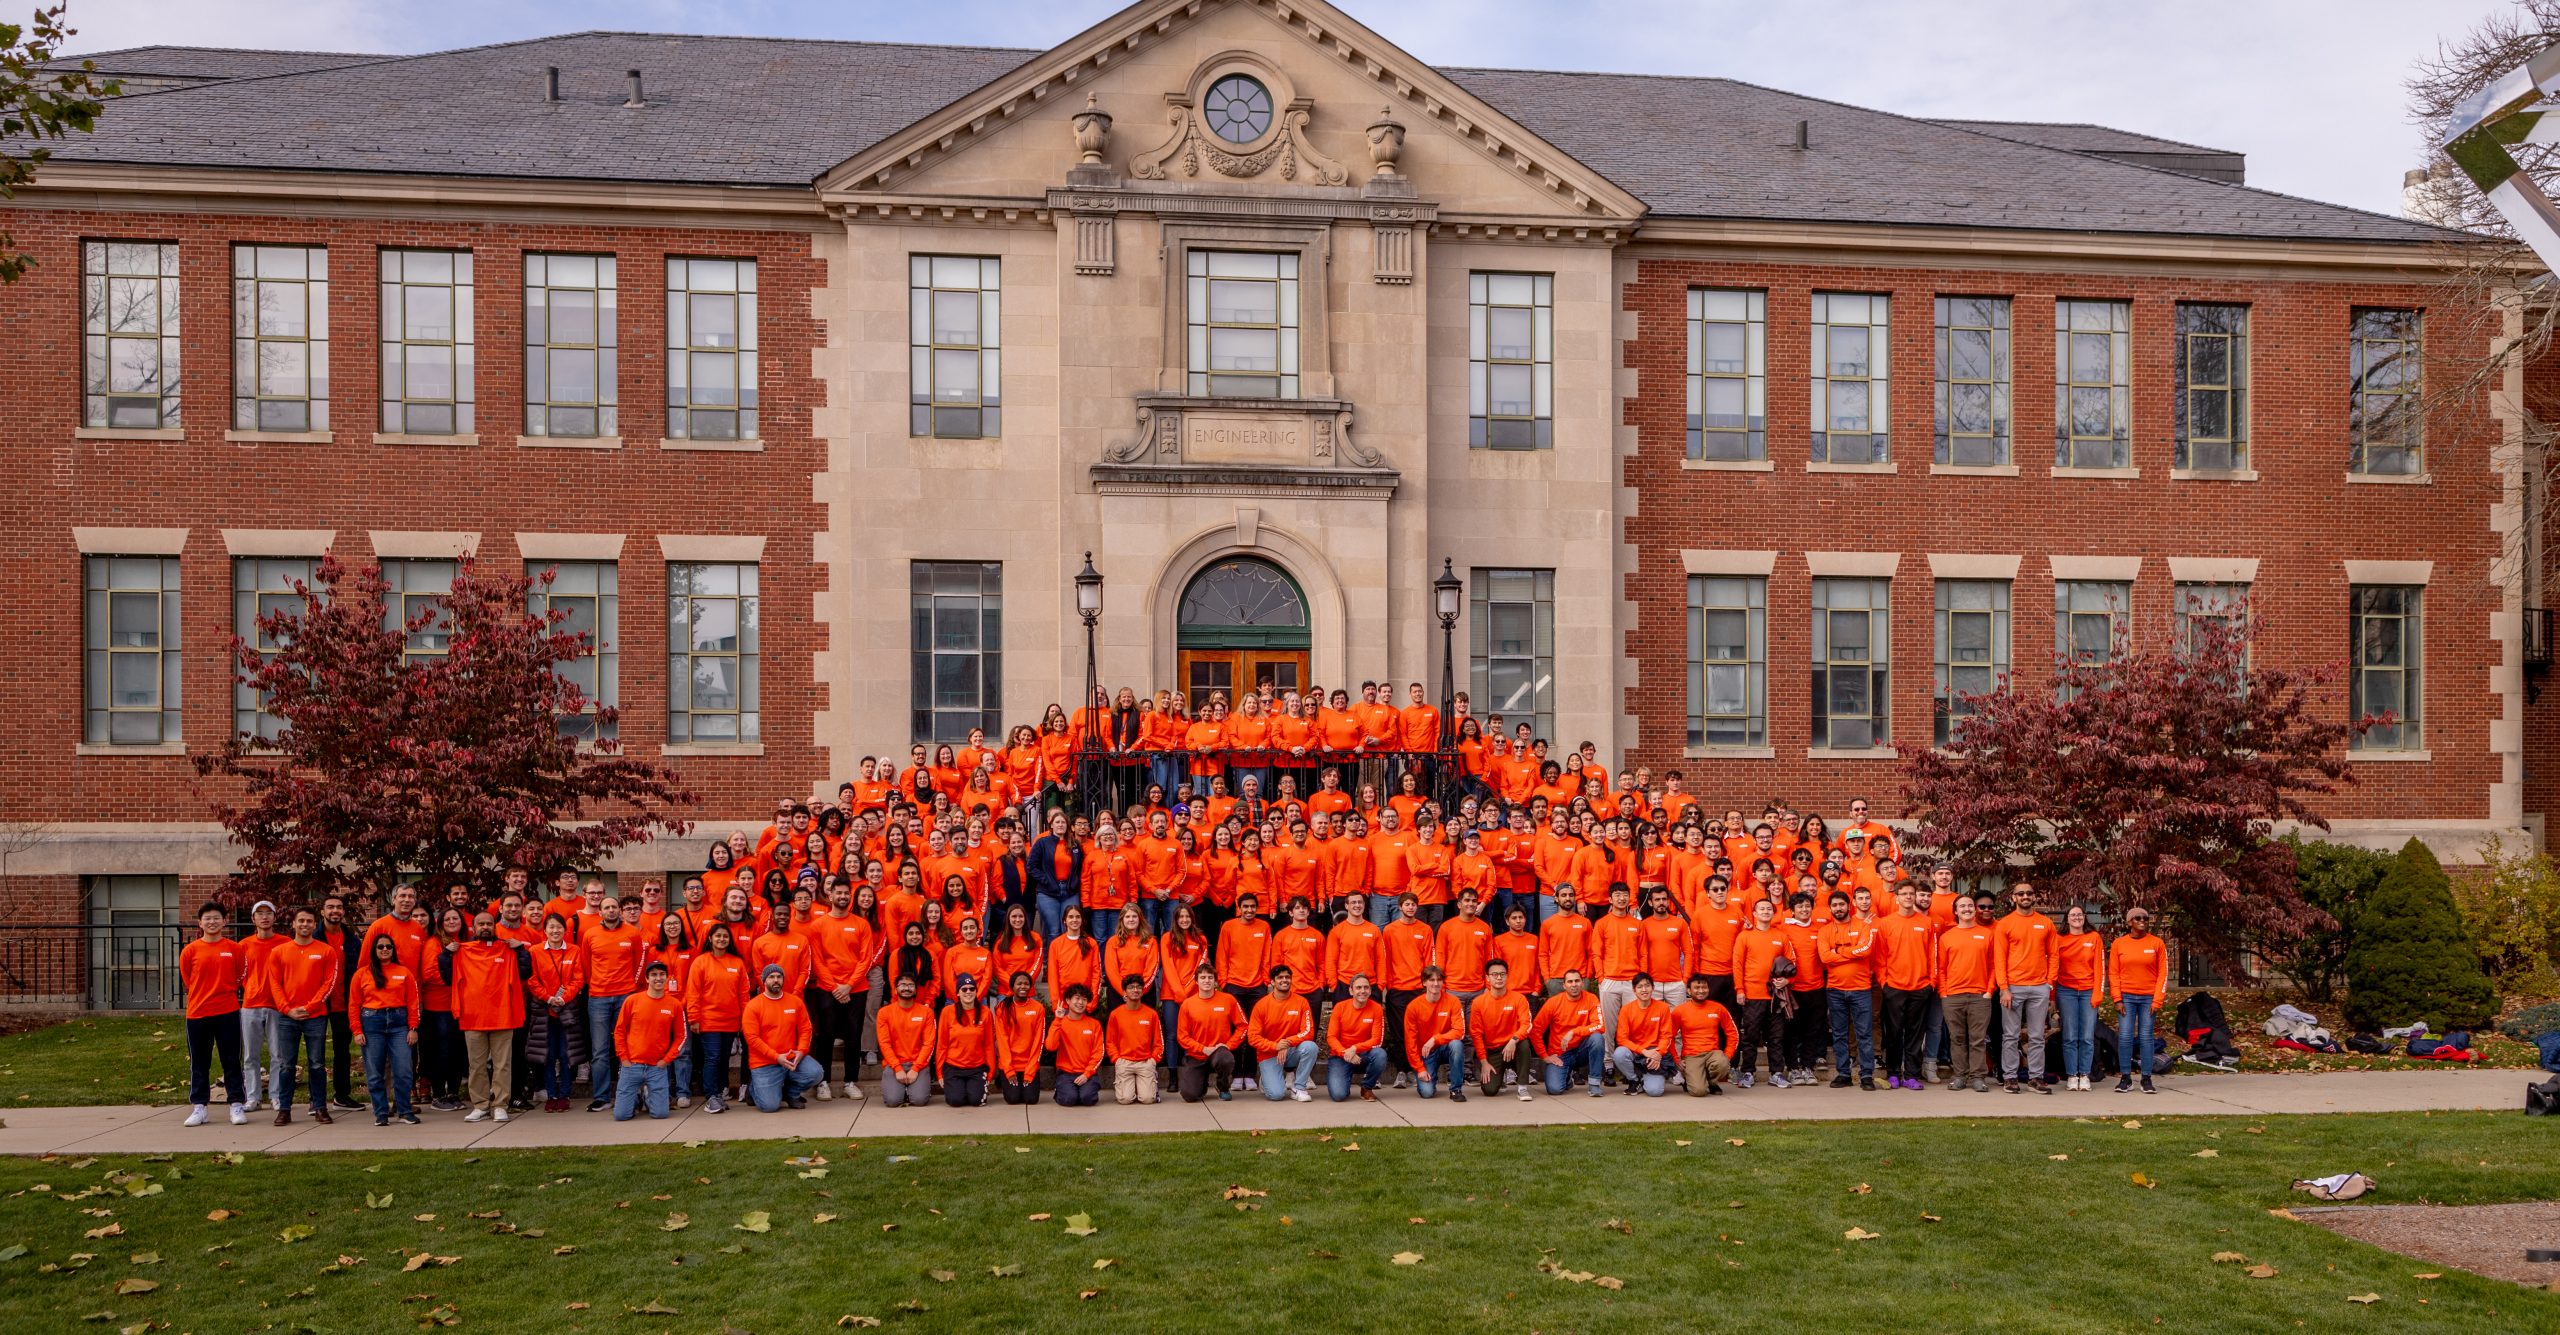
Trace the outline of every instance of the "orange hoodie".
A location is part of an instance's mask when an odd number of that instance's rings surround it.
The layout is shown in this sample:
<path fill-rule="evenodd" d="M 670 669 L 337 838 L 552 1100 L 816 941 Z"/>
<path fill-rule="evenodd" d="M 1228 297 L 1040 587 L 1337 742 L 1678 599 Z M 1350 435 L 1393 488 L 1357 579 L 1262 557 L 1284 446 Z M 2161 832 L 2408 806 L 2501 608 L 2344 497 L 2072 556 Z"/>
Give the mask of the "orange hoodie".
<path fill-rule="evenodd" d="M 1335 1005 L 1328 1016 L 1325 1048 L 1328 1055 L 1355 1061 L 1362 1059 L 1366 1051 L 1382 1046 L 1385 1029 L 1384 1008 L 1374 1000 L 1367 1002 L 1344 1001 Z"/>
<path fill-rule="evenodd" d="M 1220 991 L 1182 1001 L 1178 1010 L 1176 1039 L 1182 1050 L 1195 1059 L 1205 1059 L 1210 1048 L 1223 1046 L 1233 1051 L 1240 1047 L 1244 1028 L 1242 1008 L 1233 995 Z"/>
<path fill-rule="evenodd" d="M 784 1059 L 805 1054 L 811 1043 L 813 1027 L 800 993 L 787 989 L 779 998 L 759 993 L 745 1004 L 740 1027 L 745 1040 L 751 1068 L 784 1064 Z"/>
<path fill-rule="evenodd" d="M 627 1064 L 642 1066 L 662 1066 L 672 1061 L 683 1046 L 687 1032 L 682 1005 L 674 995 L 653 999 L 644 991 L 628 997 L 617 1016 L 614 1037 L 615 1053 Z"/>

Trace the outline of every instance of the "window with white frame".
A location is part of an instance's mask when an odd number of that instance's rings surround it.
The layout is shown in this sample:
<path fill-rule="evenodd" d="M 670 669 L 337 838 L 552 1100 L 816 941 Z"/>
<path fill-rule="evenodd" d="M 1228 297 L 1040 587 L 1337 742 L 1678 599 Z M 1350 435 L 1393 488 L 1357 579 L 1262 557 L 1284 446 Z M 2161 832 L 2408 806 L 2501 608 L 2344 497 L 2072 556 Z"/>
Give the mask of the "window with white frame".
<path fill-rule="evenodd" d="M 1553 447 L 1553 342 L 1552 275 L 1545 274 L 1478 272 L 1470 274 L 1470 445 L 1475 448 L 1532 449 Z"/>
<path fill-rule="evenodd" d="M 1533 720 L 1536 736 L 1553 736 L 1555 671 L 1554 570 L 1477 568 L 1470 571 L 1470 612 L 1471 698 L 1480 712 Z"/>
<path fill-rule="evenodd" d="M 2061 300 L 2056 303 L 2056 467 L 2087 469 L 2130 467 L 2130 302 Z"/>
<path fill-rule="evenodd" d="M 525 254 L 525 432 L 529 437 L 602 438 L 618 435 L 618 276 L 616 259 L 611 256 L 531 253 Z"/>
<path fill-rule="evenodd" d="M 753 260 L 672 257 L 667 260 L 668 438 L 713 441 L 758 439 L 757 266 Z"/>
<path fill-rule="evenodd" d="M 2350 337 L 2349 472 L 2362 475 L 2415 476 L 2424 472 L 2423 421 L 2419 396 L 2422 383 L 2422 319 L 2420 311 L 2409 309 L 2359 308 L 2352 313 Z"/>
<path fill-rule="evenodd" d="M 911 436 L 962 439 L 1001 437 L 1000 350 L 1000 262 L 992 257 L 911 255 L 910 261 Z"/>
<path fill-rule="evenodd" d="M 1963 467 L 1999 467 L 2011 463 L 2010 411 L 2012 388 L 2011 347 L 2011 300 L 2004 297 L 1939 297 L 1935 299 L 1935 463 Z"/>
<path fill-rule="evenodd" d="M 1869 464 L 1889 462 L 1888 344 L 1890 298 L 1886 295 L 1815 293 L 1811 299 L 1811 460 L 1818 463 Z"/>
<path fill-rule="evenodd" d="M 329 430 L 327 249 L 321 246 L 244 244 L 233 246 L 234 339 L 234 428 L 241 431 L 316 432 Z"/>
<path fill-rule="evenodd" d="M 1871 578 L 1818 578 L 1812 581 L 1813 747 L 1820 749 L 1860 750 L 1890 746 L 1890 580 Z"/>
<path fill-rule="evenodd" d="M 2128 644 L 2131 586 L 2128 582 L 2097 580 L 2057 580 L 2055 586 L 2055 651 L 2058 661 L 2096 666 L 2113 661 L 2120 646 Z M 2074 692 L 2067 682 L 2057 682 L 2057 691 L 2067 700 Z"/>
<path fill-rule="evenodd" d="M 1765 461 L 1766 356 L 1765 293 L 1756 290 L 1692 289 L 1687 294 L 1687 458 L 1712 461 Z"/>
<path fill-rule="evenodd" d="M 963 743 L 973 727 L 993 736 L 1001 732 L 1002 622 L 1002 564 L 993 562 L 916 562 L 911 563 L 912 740 Z"/>
<path fill-rule="evenodd" d="M 1688 676 L 1687 746 L 1709 748 L 1747 748 L 1767 745 L 1767 704 L 1766 579 L 1758 576 L 1690 575 L 1687 594 Z"/>
<path fill-rule="evenodd" d="M 1189 387 L 1192 394 L 1228 397 L 1296 398 L 1299 393 L 1299 256 L 1295 253 L 1241 252 L 1194 250 L 1188 252 Z"/>
<path fill-rule="evenodd" d="M 2245 642 L 2248 630 L 2250 584 L 2237 582 L 2181 581 L 2173 586 L 2173 645 L 2175 652 L 2184 657 L 2194 653 L 2201 627 L 2213 626 Z"/>
<path fill-rule="evenodd" d="M 306 557 L 244 557 L 233 560 L 234 634 L 257 652 L 262 661 L 271 661 L 286 647 L 285 641 L 272 635 L 259 623 L 270 615 L 304 616 L 316 594 L 318 559 Z M 270 742 L 284 731 L 284 720 L 267 710 L 264 693 L 234 672 L 234 729 L 238 734 Z"/>
<path fill-rule="evenodd" d="M 2010 582 L 2003 580 L 1939 580 L 1935 589 L 1935 632 L 1936 648 L 1933 732 L 1938 745 L 1948 745 L 1963 719 L 1979 711 L 1975 697 L 1987 696 L 2001 688 L 2010 671 Z"/>
<path fill-rule="evenodd" d="M 460 568 L 457 560 L 396 558 L 381 561 L 384 584 L 382 630 L 404 636 L 404 663 L 414 666 L 438 660 L 451 650 L 452 628 L 444 607 Z"/>
<path fill-rule="evenodd" d="M 590 656 L 554 664 L 553 673 L 577 686 L 584 698 L 584 708 L 578 714 L 559 717 L 561 735 L 587 742 L 617 737 L 618 722 L 599 722 L 599 709 L 618 706 L 618 564 L 610 561 L 526 561 L 526 573 L 534 582 L 528 593 L 528 613 L 540 617 L 556 612 L 564 615 L 554 632 L 587 636 L 592 650 Z"/>
<path fill-rule="evenodd" d="M 86 241 L 82 247 L 83 367 L 83 425 L 92 428 L 159 430 L 180 428 L 179 246 L 174 242 Z"/>
<path fill-rule="evenodd" d="M 84 740 L 97 745 L 157 745 L 181 741 L 180 614 L 179 559 L 168 556 L 91 556 L 86 558 L 85 641 L 87 668 Z"/>
<path fill-rule="evenodd" d="M 2355 734 L 2350 748 L 2365 751 L 2402 751 L 2422 748 L 2422 586 L 2359 585 L 2351 587 L 2351 713 L 2356 720 L 2381 720 Z"/>
<path fill-rule="evenodd" d="M 742 743 L 760 740 L 760 681 L 758 613 L 758 566 L 751 563 L 672 563 L 668 572 L 669 636 L 669 743 Z"/>
<path fill-rule="evenodd" d="M 2175 314 L 2174 467 L 2204 471 L 2239 471 L 2249 467 L 2249 307 L 2240 304 L 2178 303 Z"/>
<path fill-rule="evenodd" d="M 473 258 L 469 251 L 406 249 L 386 249 L 380 253 L 381 337 L 381 430 L 389 434 L 466 435 L 475 432 Z"/>

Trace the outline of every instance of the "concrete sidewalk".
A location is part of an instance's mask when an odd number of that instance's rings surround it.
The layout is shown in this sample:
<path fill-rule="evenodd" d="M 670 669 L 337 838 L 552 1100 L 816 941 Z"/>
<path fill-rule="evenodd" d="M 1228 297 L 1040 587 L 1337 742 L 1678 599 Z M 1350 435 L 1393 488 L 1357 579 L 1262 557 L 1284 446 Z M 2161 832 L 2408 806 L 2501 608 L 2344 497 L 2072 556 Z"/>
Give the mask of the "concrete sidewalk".
<path fill-rule="evenodd" d="M 1018 1107 L 887 1109 L 875 1091 L 864 1102 L 833 1101 L 769 1115 L 741 1106 L 715 1117 L 698 1105 L 661 1120 L 612 1121 L 607 1113 L 521 1114 L 507 1124 L 463 1122 L 461 1113 L 425 1113 L 423 1126 L 375 1128 L 368 1113 L 342 1113 L 331 1127 L 313 1125 L 304 1113 L 289 1127 L 270 1126 L 271 1114 L 234 1128 L 216 1105 L 211 1124 L 190 1130 L 184 1107 L 10 1108 L 0 1129 L 0 1153 L 301 1152 L 431 1148 L 486 1150 L 775 1138 L 913 1137 L 1435 1127 L 1852 1120 L 1927 1117 L 2144 1117 L 2517 1109 L 2536 1073 L 2519 1070 L 2447 1070 L 2174 1076 L 2162 1080 L 2160 1094 L 2073 1093 L 1909 1091 L 1760 1088 L 1709 1098 L 1569 1094 L 1522 1103 L 1514 1096 L 1424 1101 L 1410 1090 L 1381 1091 L 1379 1103 L 1330 1103 L 1319 1085 L 1314 1103 L 1270 1102 L 1257 1093 L 1189 1106 L 1171 1098 L 1156 1106 Z"/>

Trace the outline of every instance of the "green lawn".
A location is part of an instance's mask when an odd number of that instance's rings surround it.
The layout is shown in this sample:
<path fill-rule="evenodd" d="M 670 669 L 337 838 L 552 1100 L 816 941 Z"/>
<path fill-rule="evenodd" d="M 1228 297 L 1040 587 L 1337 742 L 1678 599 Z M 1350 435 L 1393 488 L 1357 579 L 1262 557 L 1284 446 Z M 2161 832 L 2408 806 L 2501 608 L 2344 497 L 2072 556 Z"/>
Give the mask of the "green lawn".
<path fill-rule="evenodd" d="M 11 1106 L 82 1106 L 177 1103 L 184 1100 L 188 1075 L 185 1021 L 176 1015 L 104 1015 L 83 1017 L 0 1037 L 0 1117 Z"/>
<path fill-rule="evenodd" d="M 2511 1113 L 2283 1118 L 1747 1125 L 750 1143 L 526 1152 L 137 1157 L 0 1162 L 0 1256 L 0 1330 L 70 1330 L 93 1313 L 103 1329 L 385 1331 L 450 1316 L 465 1330 L 818 1331 L 849 1315 L 921 1329 L 1601 1331 L 1853 1321 L 1872 1329 L 2404 1331 L 2560 1328 L 2560 1298 L 2391 1255 L 2276 1216 L 2294 1176 L 2360 1168 L 2380 1179 L 2379 1201 L 2492 1202 L 2560 1196 L 2560 1163 L 2546 1126 Z M 2276 1268 L 2258 1279 L 2217 1251 Z M 410 1253 L 453 1260 L 404 1274 Z M 824 1156 L 824 1177 L 787 1157 Z"/>

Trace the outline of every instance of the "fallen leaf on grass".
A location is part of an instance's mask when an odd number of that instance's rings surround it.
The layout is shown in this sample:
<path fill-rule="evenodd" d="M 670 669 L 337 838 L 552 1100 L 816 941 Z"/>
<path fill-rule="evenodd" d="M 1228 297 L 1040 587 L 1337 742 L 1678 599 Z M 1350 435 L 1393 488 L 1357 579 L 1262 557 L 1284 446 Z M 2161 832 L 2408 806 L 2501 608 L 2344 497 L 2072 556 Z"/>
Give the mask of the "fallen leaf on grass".
<path fill-rule="evenodd" d="M 1861 1227 L 1853 1227 L 1843 1232 L 1844 1239 L 1852 1241 L 1861 1241 L 1872 1240 L 1882 1237 L 1880 1233 L 1868 1231 Z"/>
<path fill-rule="evenodd" d="M 1023 1273 L 1023 1266 L 1019 1263 L 1010 1263 L 1002 1265 L 991 1266 L 991 1274 L 997 1278 L 1018 1277 Z"/>
<path fill-rule="evenodd" d="M 2053 1161 L 2068 1161 L 2069 1155 L 2064 1153 L 2050 1154 L 2048 1158 Z"/>
<path fill-rule="evenodd" d="M 755 1233 L 765 1233 L 770 1231 L 770 1213 L 766 1211 L 752 1211 L 744 1214 L 738 1223 L 732 1226 L 734 1230 Z"/>
<path fill-rule="evenodd" d="M 918 1155 L 889 1155 L 886 1161 L 890 1164 L 917 1162 Z"/>
<path fill-rule="evenodd" d="M 467 1216 L 472 1219 L 483 1220 L 497 1219 L 502 1217 L 504 1211 L 498 1210 L 490 1210 L 479 1212 L 472 1212 Z"/>
<path fill-rule="evenodd" d="M 878 1318 L 856 1314 L 847 1314 L 840 1317 L 836 1324 L 837 1328 L 878 1328 L 882 1323 Z"/>
<path fill-rule="evenodd" d="M 206 1220 L 213 1222 L 223 1222 L 235 1217 L 238 1212 L 228 1209 L 215 1209 L 207 1213 Z"/>
<path fill-rule="evenodd" d="M 1747 1145 L 1747 1140 L 1742 1138 L 1730 1138 L 1726 1141 L 1730 1146 L 1737 1147 L 1741 1147 Z"/>
<path fill-rule="evenodd" d="M 1118 1264 L 1118 1258 L 1096 1258 L 1092 1264 L 1092 1269 L 1099 1271 L 1110 1268 Z"/>
<path fill-rule="evenodd" d="M 837 1221 L 841 1216 L 830 1213 L 820 1213 L 813 1216 L 811 1223 L 821 1225 Z"/>
<path fill-rule="evenodd" d="M 1410 1266 L 1419 1264 L 1424 1258 L 1422 1254 L 1409 1251 L 1397 1253 L 1390 1257 L 1391 1263 L 1400 1266 Z"/>
<path fill-rule="evenodd" d="M 2298 1221 L 2298 1217 L 2290 1209 L 2280 1207 L 2269 1209 L 2268 1214 L 2273 1217 L 2291 1221 Z"/>
<path fill-rule="evenodd" d="M 364 1258 L 340 1254 L 334 1262 L 321 1268 L 321 1273 L 326 1274 L 344 1273 L 363 1263 Z"/>
<path fill-rule="evenodd" d="M 2158 1184 L 2141 1172 L 2136 1172 L 2130 1175 L 2130 1181 L 2132 1185 L 2145 1189 L 2155 1189 Z"/>
<path fill-rule="evenodd" d="M 378 1196 L 369 1192 L 364 1195 L 367 1209 L 381 1209 L 389 1207 L 393 1203 L 394 1197 L 393 1193 L 384 1193 Z"/>
<path fill-rule="evenodd" d="M 2276 1277 L 2280 1272 L 2272 1265 L 2261 1263 L 2250 1267 L 2246 1273 L 2252 1278 L 2265 1279 Z"/>
<path fill-rule="evenodd" d="M 1859 1183 L 1849 1189 L 1852 1194 L 1866 1195 L 1872 1192 L 1871 1184 Z"/>
<path fill-rule="evenodd" d="M 1097 1288 L 1080 1290 L 1078 1296 L 1080 1300 L 1090 1300 L 1100 1295 L 1104 1290 Z"/>
<path fill-rule="evenodd" d="M 1938 1215 L 1929 1213 L 1923 1213 L 1919 1216 L 1922 1221 L 1934 1223 L 1942 1221 L 1942 1217 Z"/>
<path fill-rule="evenodd" d="M 2427 1272 L 2413 1274 L 2412 1278 L 2420 1280 L 2437 1280 L 2443 1277 L 2442 1272 Z"/>
<path fill-rule="evenodd" d="M 136 1265 L 155 1265 L 160 1263 L 163 1259 L 161 1255 L 154 1251 L 146 1251 L 132 1254 L 129 1258 L 130 1263 Z M 6 1253 L 0 1253 L 0 1259 L 6 1259 Z"/>
<path fill-rule="evenodd" d="M 402 1267 L 404 1273 L 416 1271 L 431 1265 L 440 1267 L 455 1264 L 461 1259 L 457 1256 L 436 1256 L 426 1252 L 420 1252 L 411 1255 Z"/>
<path fill-rule="evenodd" d="M 695 1139 L 683 1142 L 683 1147 L 689 1149 L 696 1149 L 700 1148 L 708 1142 L 700 1139 Z"/>
<path fill-rule="evenodd" d="M 1689 1147 L 1694 1143 L 1690 1140 L 1684 1139 L 1675 1139 L 1671 1142 L 1677 1147 Z"/>
<path fill-rule="evenodd" d="M 1612 1290 L 1622 1290 L 1624 1286 L 1624 1281 L 1616 1277 L 1602 1276 L 1594 1280 L 1595 1286 Z"/>
<path fill-rule="evenodd" d="M 2218 1150 L 2211 1148 L 2205 1148 L 2194 1153 L 2189 1157 L 2204 1158 L 2218 1158 Z"/>
<path fill-rule="evenodd" d="M 1090 1236 L 1099 1231 L 1093 1225 L 1089 1214 L 1081 1212 L 1067 1216 L 1064 1229 L 1066 1234 L 1079 1237 Z"/>
<path fill-rule="evenodd" d="M 577 1253 L 580 1249 L 575 1245 L 562 1245 L 554 1248 L 551 1254 L 555 1256 L 565 1256 Z"/>
<path fill-rule="evenodd" d="M 1222 1192 L 1222 1199 L 1229 1200 L 1252 1197 L 1268 1197 L 1268 1191 L 1258 1190 L 1238 1185 L 1230 1185 Z"/>
<path fill-rule="evenodd" d="M 1622 1234 L 1631 1236 L 1634 1230 L 1632 1225 L 1622 1219 L 1613 1218 L 1604 1222 L 1603 1227 Z"/>
<path fill-rule="evenodd" d="M 590 1310 L 591 1304 L 583 1301 L 567 1303 L 564 1310 L 574 1311 Z"/>
<path fill-rule="evenodd" d="M 2236 1263 L 2247 1259 L 2245 1254 L 2233 1251 L 2221 1251 L 2213 1254 L 2211 1260 L 2218 1264 Z"/>
<path fill-rule="evenodd" d="M 671 1212 L 660 1226 L 661 1231 L 673 1232 L 682 1230 L 688 1227 L 690 1222 L 689 1215 L 682 1212 Z"/>
<path fill-rule="evenodd" d="M 956 1272 L 948 1270 L 932 1270 L 927 1273 L 931 1278 L 938 1282 L 945 1283 L 955 1282 L 957 1278 Z"/>
<path fill-rule="evenodd" d="M 118 1295 L 130 1296 L 151 1293 L 161 1286 L 158 1281 L 136 1277 L 127 1277 L 118 1281 L 114 1290 Z"/>
<path fill-rule="evenodd" d="M 2369 1292 L 2364 1294 L 2347 1296 L 2346 1301 L 2363 1305 L 2370 1305 L 2381 1300 L 2381 1295 L 2377 1292 Z"/>
<path fill-rule="evenodd" d="M 123 1235 L 124 1230 L 121 1223 L 112 1223 L 84 1231 L 83 1238 L 92 1239 L 98 1239 Z"/>
<path fill-rule="evenodd" d="M 316 1227 L 305 1224 L 288 1225 L 281 1230 L 279 1236 L 281 1241 L 290 1244 L 312 1237 L 316 1234 Z"/>
<path fill-rule="evenodd" d="M 1356 1141 L 1344 1145 L 1340 1147 L 1342 1152 L 1358 1152 L 1361 1147 Z"/>
<path fill-rule="evenodd" d="M 1027 1217 L 1029 1222 L 1047 1222 L 1054 1216 L 1049 1212 L 1041 1212 L 1032 1214 Z"/>
<path fill-rule="evenodd" d="M 627 1312 L 636 1315 L 679 1315 L 681 1311 L 658 1299 L 654 1299 L 644 1306 L 627 1308 Z"/>
<path fill-rule="evenodd" d="M 458 1308 L 451 1304 L 443 1304 L 421 1315 L 420 1322 L 421 1327 L 432 1326 L 456 1326 L 460 1324 Z"/>

